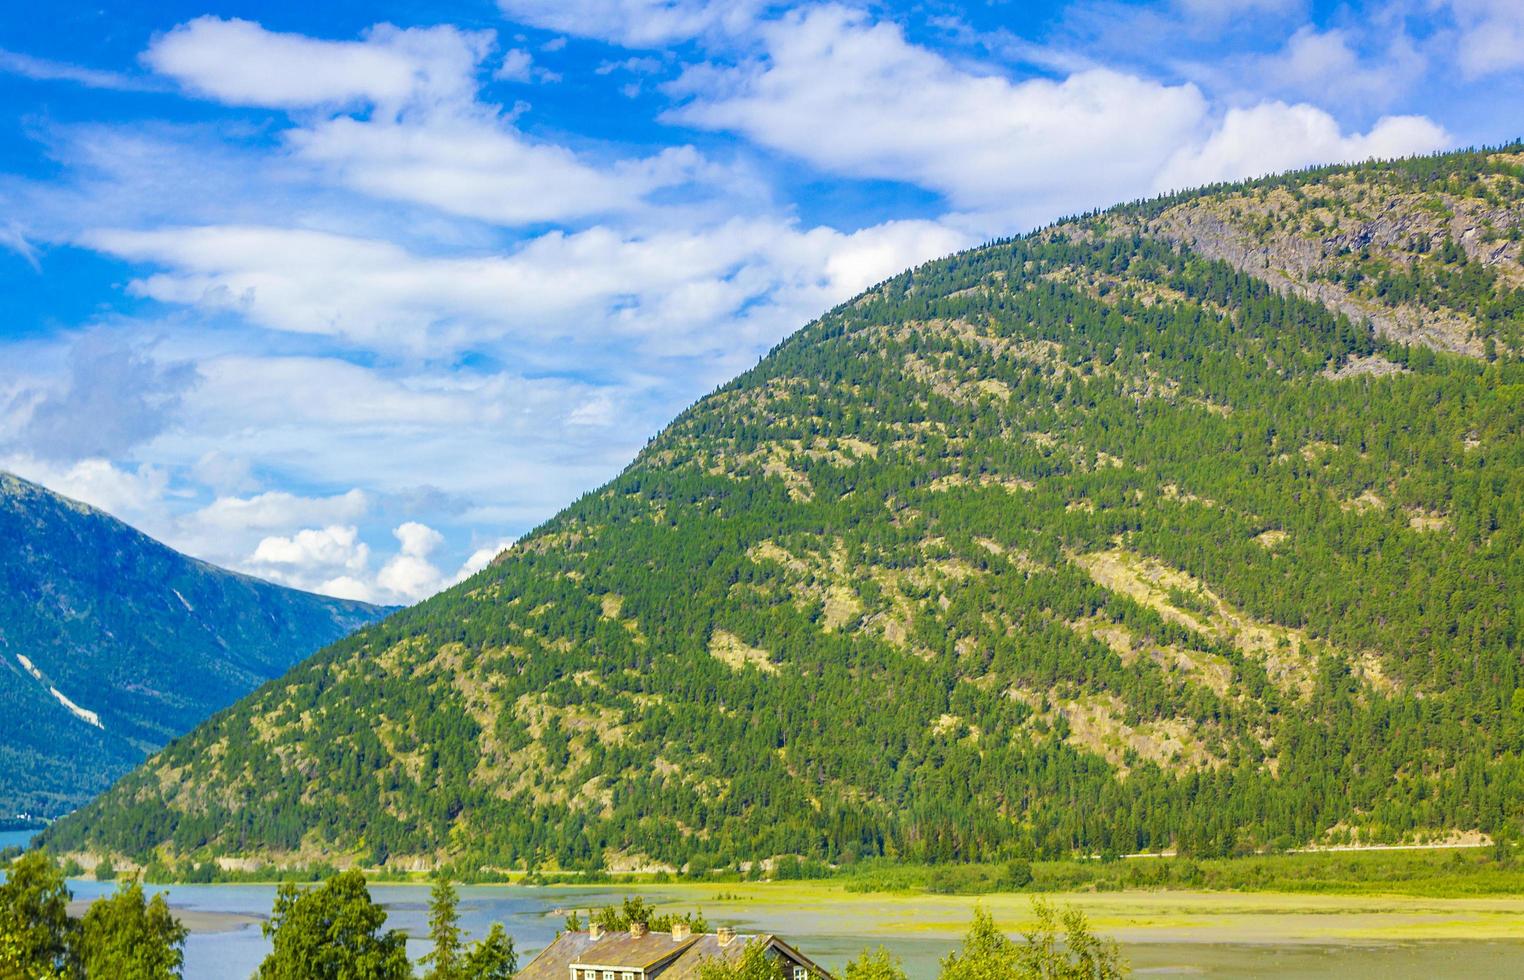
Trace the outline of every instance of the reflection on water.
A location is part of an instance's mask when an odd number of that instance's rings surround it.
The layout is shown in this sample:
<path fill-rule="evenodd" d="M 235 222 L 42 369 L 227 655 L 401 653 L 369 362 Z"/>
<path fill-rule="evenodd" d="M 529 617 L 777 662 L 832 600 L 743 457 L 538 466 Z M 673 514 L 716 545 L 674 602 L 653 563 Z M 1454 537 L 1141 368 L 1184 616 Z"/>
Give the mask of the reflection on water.
<path fill-rule="evenodd" d="M 1524 977 L 1524 942 L 1420 942 L 1384 945 L 1130 943 L 1123 948 L 1138 977 L 1270 978 L 1281 980 L 1333 976 L 1343 980 L 1433 980 L 1444 977 Z M 710 922 L 756 931 L 774 931 L 799 942 L 806 952 L 829 968 L 839 968 L 865 945 L 884 945 L 902 958 L 912 980 L 932 980 L 941 958 L 958 944 L 956 938 L 876 938 L 866 942 L 852 931 L 873 913 L 871 896 L 865 896 L 864 908 L 846 920 L 785 911 L 765 911 L 749 917 L 742 908 L 706 909 Z M 460 888 L 462 925 L 469 937 L 481 937 L 495 920 L 503 922 L 517 944 L 523 962 L 548 944 L 563 921 L 552 909 L 597 906 L 618 902 L 621 892 L 490 886 Z M 238 924 L 224 931 L 194 933 L 186 944 L 186 976 L 193 980 L 249 977 L 269 948 L 257 925 Z M 176 885 L 168 888 L 171 904 L 179 909 L 263 918 L 269 914 L 275 890 L 271 885 Z M 425 936 L 428 892 L 426 886 L 374 885 L 371 893 L 388 908 L 390 926 L 403 929 L 412 937 Z M 78 899 L 94 899 L 112 886 L 77 880 L 70 885 Z M 408 946 L 411 956 L 420 957 L 428 950 L 425 942 L 413 937 Z M 665 896 L 645 890 L 650 901 L 691 901 L 691 896 Z"/>

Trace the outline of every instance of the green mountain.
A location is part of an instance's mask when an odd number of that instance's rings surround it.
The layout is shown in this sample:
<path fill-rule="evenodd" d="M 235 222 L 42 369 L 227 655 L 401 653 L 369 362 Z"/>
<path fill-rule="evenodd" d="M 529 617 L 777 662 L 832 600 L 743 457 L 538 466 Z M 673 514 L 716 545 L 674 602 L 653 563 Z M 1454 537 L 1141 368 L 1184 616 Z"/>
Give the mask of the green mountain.
<path fill-rule="evenodd" d="M 313 651 L 384 614 L 383 608 L 296 591 L 229 572 L 177 553 L 106 514 L 8 474 L 0 473 L 0 813 L 53 816 L 77 807 L 168 742 Z"/>
<path fill-rule="evenodd" d="M 50 834 L 52 844 L 176 862 L 213 855 L 498 867 L 709 866 L 790 853 L 839 863 L 876 854 L 931 860 L 1168 849 L 1203 855 L 1314 842 L 1415 840 L 1464 832 L 1517 833 L 1524 793 L 1524 361 L 1524 154 L 1518 148 L 1310 171 L 1117 208 L 923 265 L 829 312 L 678 418 L 613 482 L 583 497 L 464 584 L 342 640 L 183 737 Z"/>

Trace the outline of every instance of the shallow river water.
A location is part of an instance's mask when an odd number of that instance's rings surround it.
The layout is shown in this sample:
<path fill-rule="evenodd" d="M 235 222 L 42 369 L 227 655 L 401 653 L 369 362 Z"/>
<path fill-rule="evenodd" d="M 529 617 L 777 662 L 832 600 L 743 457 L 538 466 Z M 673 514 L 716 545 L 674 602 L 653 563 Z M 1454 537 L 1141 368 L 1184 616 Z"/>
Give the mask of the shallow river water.
<path fill-rule="evenodd" d="M 1124 942 L 1124 952 L 1138 976 L 1188 976 L 1234 978 L 1292 978 L 1336 977 L 1340 980 L 1393 980 L 1397 978 L 1524 977 L 1524 941 L 1418 942 L 1378 944 L 1252 944 L 1176 942 Z M 485 886 L 460 888 L 462 924 L 468 934 L 479 937 L 495 921 L 501 921 L 514 938 L 525 962 L 552 939 L 563 918 L 554 909 L 612 904 L 623 896 L 618 891 L 580 891 L 572 897 L 563 889 Z M 707 909 L 711 923 L 726 923 L 748 931 L 774 931 L 789 938 L 828 968 L 840 967 L 866 944 L 861 936 L 833 928 L 834 923 L 815 916 L 774 911 L 751 916 L 743 908 Z M 215 931 L 193 933 L 186 945 L 186 977 L 213 980 L 248 977 L 269 949 L 255 921 Z M 275 888 L 267 885 L 180 886 L 170 888 L 170 902 L 181 910 L 263 917 L 269 912 Z M 958 944 L 955 936 L 907 938 L 876 937 L 865 945 L 884 945 L 902 958 L 913 980 L 934 978 L 939 960 Z M 390 910 L 389 926 L 404 929 L 413 938 L 426 933 L 427 887 L 406 885 L 376 885 L 371 893 Z M 83 881 L 71 883 L 77 898 L 91 899 L 109 887 Z M 416 959 L 427 951 L 427 943 L 413 939 L 408 950 Z M 648 899 L 660 902 L 663 896 L 644 890 Z"/>
<path fill-rule="evenodd" d="M 1521 921 L 1518 940 L 1346 942 L 1194 942 L 1174 931 L 1169 942 L 1124 934 L 1123 950 L 1137 976 L 1237 978 L 1383 980 L 1524 976 L 1524 925 Z M 870 895 L 847 916 L 776 906 L 753 908 L 730 902 L 704 908 L 712 924 L 730 924 L 744 931 L 771 931 L 787 937 L 827 968 L 838 968 L 865 946 L 883 945 L 902 958 L 912 980 L 932 980 L 940 959 L 959 944 L 957 935 L 901 936 L 880 934 L 864 940 L 865 927 L 879 915 L 901 917 L 904 911 L 877 910 Z M 269 914 L 275 890 L 274 885 L 148 885 L 150 891 L 167 891 L 170 903 L 194 929 L 186 944 L 186 977 L 192 980 L 241 980 L 251 974 L 269 949 L 259 924 Z M 523 964 L 550 941 L 564 920 L 558 909 L 590 907 L 618 902 L 625 894 L 616 889 L 542 889 L 517 886 L 465 886 L 460 889 L 462 926 L 469 936 L 482 936 L 493 921 L 501 921 L 516 941 Z M 428 891 L 424 885 L 372 885 L 372 893 L 389 911 L 388 925 L 416 938 L 425 935 Z M 77 901 L 90 901 L 114 886 L 78 879 L 69 883 Z M 641 892 L 650 901 L 692 902 L 692 895 L 667 896 L 647 888 Z M 0 833 L 0 847 L 24 843 L 29 834 Z M 416 959 L 428 951 L 426 942 L 410 937 L 409 952 Z"/>

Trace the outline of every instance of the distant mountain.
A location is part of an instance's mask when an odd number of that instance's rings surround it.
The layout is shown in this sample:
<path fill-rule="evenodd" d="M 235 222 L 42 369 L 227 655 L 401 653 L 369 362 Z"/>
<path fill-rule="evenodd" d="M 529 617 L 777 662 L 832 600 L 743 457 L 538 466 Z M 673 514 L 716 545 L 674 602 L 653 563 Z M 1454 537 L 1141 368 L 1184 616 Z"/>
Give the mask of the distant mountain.
<path fill-rule="evenodd" d="M 384 608 L 297 591 L 224 570 L 182 555 L 102 512 L 8 474 L 0 473 L 0 818 L 22 813 L 52 817 L 80 805 L 161 746 L 322 646 L 387 613 Z"/>
<path fill-rule="evenodd" d="M 672 422 L 615 481 L 575 502 L 469 581 L 342 640 L 208 721 L 48 834 L 51 844 L 175 862 L 233 853 L 287 862 L 344 861 L 552 867 L 717 866 L 787 854 L 840 862 L 876 855 L 951 860 L 1170 849 L 1201 856 L 1322 841 L 1393 841 L 1478 832 L 1519 836 L 1524 794 L 1524 153 L 1509 149 L 1306 171 L 1113 209 L 920 266 L 830 311 Z"/>

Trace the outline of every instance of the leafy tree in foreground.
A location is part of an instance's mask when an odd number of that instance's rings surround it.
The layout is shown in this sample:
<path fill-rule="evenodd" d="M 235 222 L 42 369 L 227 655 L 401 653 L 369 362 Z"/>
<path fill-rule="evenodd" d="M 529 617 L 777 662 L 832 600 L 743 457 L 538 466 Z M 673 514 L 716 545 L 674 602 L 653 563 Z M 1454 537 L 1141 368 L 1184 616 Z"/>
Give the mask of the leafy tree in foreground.
<path fill-rule="evenodd" d="M 517 970 L 517 956 L 512 938 L 508 936 L 500 923 L 493 923 L 487 936 L 475 943 L 467 953 L 460 976 L 472 980 L 509 980 Z"/>
<path fill-rule="evenodd" d="M 1055 980 L 1115 980 L 1125 975 L 1127 968 L 1114 941 L 1095 936 L 1083 912 L 1071 906 L 1059 912 L 1047 901 L 1034 897 L 1032 905 L 1038 920 L 1036 928 L 1025 936 L 1025 943 L 1019 947 L 1020 976 L 1048 978 Z M 1058 944 L 1057 933 L 1060 922 L 1064 931 L 1062 947 Z"/>
<path fill-rule="evenodd" d="M 70 897 L 62 872 L 46 853 L 40 850 L 26 853 L 9 866 L 5 882 L 0 885 L 0 976 L 42 980 L 74 976 L 71 948 L 72 923 L 66 914 Z"/>
<path fill-rule="evenodd" d="M 1096 937 L 1090 930 L 1085 915 L 1071 906 L 1060 913 L 1047 901 L 1033 899 L 1033 909 L 1038 921 L 1035 929 L 1025 935 L 1023 944 L 1014 942 L 1000 932 L 986 910 L 978 907 L 962 949 L 943 959 L 941 980 L 1119 980 L 1127 971 L 1114 942 Z M 1060 922 L 1064 930 L 1062 946 L 1057 938 Z"/>
<path fill-rule="evenodd" d="M 508 936 L 500 923 L 494 923 L 487 936 L 473 944 L 468 950 L 462 948 L 457 908 L 459 895 L 451 882 L 441 879 L 434 884 L 431 893 L 429 924 L 433 949 L 422 961 L 431 968 L 425 975 L 425 980 L 508 980 L 517 969 L 517 956 L 512 938 Z"/>
<path fill-rule="evenodd" d="M 79 978 L 110 980 L 170 980 L 181 975 L 186 929 L 173 915 L 161 894 L 148 901 L 136 879 L 113 895 L 95 900 L 79 923 L 69 919 L 67 909 L 71 896 L 66 886 L 65 871 L 43 850 L 29 852 L 9 865 L 6 881 L 0 885 L 0 976 L 8 980 L 72 980 Z"/>
<path fill-rule="evenodd" d="M 1018 955 L 1016 945 L 996 927 L 990 914 L 983 907 L 978 907 L 961 950 L 950 954 L 943 959 L 940 980 L 1003 980 L 1018 976 L 1041 976 L 1041 974 L 1017 974 Z"/>
<path fill-rule="evenodd" d="M 699 980 L 785 980 L 783 966 L 776 958 L 768 956 L 766 947 L 757 941 L 747 945 L 741 956 L 733 961 L 713 960 L 703 963 L 699 971 Z"/>
<path fill-rule="evenodd" d="M 848 963 L 843 972 L 844 980 L 907 980 L 907 976 L 899 959 L 881 947 L 875 950 L 864 950 L 858 958 Z"/>
<path fill-rule="evenodd" d="M 387 918 L 385 910 L 372 900 L 361 872 L 354 870 L 337 874 L 315 888 L 302 890 L 291 884 L 283 884 L 278 891 L 270 921 L 263 926 L 265 936 L 273 940 L 274 949 L 262 963 L 256 976 L 262 980 L 401 980 L 413 975 L 405 950 L 405 935 L 397 930 L 381 932 Z"/>
<path fill-rule="evenodd" d="M 136 880 L 110 897 L 97 900 L 87 911 L 77 932 L 78 958 L 86 976 L 127 980 L 169 980 L 180 976 L 184 958 L 183 947 L 188 931 L 172 914 L 162 894 L 146 901 L 141 883 Z"/>

